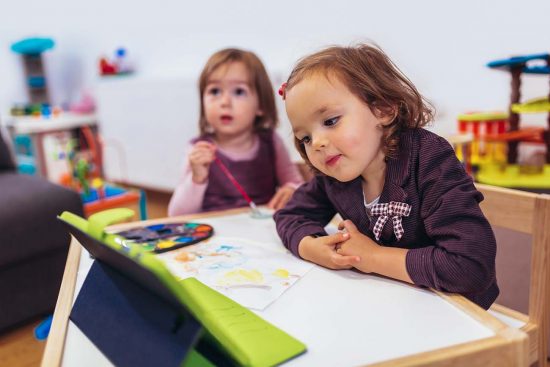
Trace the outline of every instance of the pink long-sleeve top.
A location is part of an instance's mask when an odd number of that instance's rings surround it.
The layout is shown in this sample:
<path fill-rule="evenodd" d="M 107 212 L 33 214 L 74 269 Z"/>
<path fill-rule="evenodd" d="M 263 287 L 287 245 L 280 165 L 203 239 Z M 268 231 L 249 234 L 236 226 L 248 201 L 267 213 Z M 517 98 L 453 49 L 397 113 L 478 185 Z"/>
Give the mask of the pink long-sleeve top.
<path fill-rule="evenodd" d="M 208 185 L 208 181 L 201 184 L 194 183 L 192 179 L 192 173 L 189 161 L 186 157 L 182 169 L 182 174 L 169 203 L 168 210 L 168 215 L 173 216 L 201 212 L 204 198 Z M 295 188 L 303 183 L 303 179 L 296 166 L 291 160 L 282 140 L 276 133 L 273 133 L 273 146 L 275 154 L 275 168 L 277 179 L 281 187 L 289 185 Z M 238 161 L 245 161 L 253 159 L 258 153 L 260 149 L 260 139 L 255 135 L 255 139 L 250 149 L 243 151 L 234 151 L 218 148 L 218 150 L 231 160 Z M 186 153 L 187 158 L 194 144 L 189 142 Z M 229 181 L 227 185 L 232 185 Z"/>

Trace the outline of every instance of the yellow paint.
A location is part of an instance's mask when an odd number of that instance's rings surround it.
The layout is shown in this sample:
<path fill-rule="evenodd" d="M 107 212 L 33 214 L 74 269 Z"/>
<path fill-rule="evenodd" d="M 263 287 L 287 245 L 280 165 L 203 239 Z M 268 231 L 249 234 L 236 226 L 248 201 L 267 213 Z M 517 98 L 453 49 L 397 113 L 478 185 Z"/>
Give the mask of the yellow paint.
<path fill-rule="evenodd" d="M 173 241 L 163 241 L 156 244 L 159 249 L 163 249 L 171 247 L 175 245 L 175 242 Z"/>
<path fill-rule="evenodd" d="M 250 270 L 239 269 L 228 272 L 223 276 L 225 277 L 218 282 L 222 285 L 239 284 L 247 283 L 262 284 L 264 280 L 262 273 L 256 270 Z"/>
<path fill-rule="evenodd" d="M 273 275 L 278 277 L 283 278 L 285 279 L 289 277 L 290 275 L 289 271 L 285 269 L 278 269 L 274 271 Z"/>

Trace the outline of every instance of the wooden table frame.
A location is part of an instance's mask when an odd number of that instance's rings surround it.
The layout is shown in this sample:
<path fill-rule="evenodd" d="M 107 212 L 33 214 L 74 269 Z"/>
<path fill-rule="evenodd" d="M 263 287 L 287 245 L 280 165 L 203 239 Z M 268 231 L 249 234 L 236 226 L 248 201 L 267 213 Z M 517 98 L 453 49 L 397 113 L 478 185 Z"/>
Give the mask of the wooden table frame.
<path fill-rule="evenodd" d="M 508 326 L 481 308 L 460 295 L 450 294 L 434 291 L 439 295 L 494 332 L 494 336 L 470 342 L 382 362 L 368 365 L 378 367 L 411 366 L 466 366 L 478 367 L 528 366 L 528 339 L 526 334 L 520 330 Z M 41 365 L 45 367 L 61 365 L 67 329 L 75 288 L 81 250 L 81 246 L 77 240 L 72 237 L 67 262 L 50 332 Z M 138 223 L 141 225 L 174 222 L 208 217 L 241 213 L 249 209 L 236 209 L 227 211 L 151 220 Z M 136 223 L 113 226 L 112 228 L 120 229 L 135 226 Z"/>

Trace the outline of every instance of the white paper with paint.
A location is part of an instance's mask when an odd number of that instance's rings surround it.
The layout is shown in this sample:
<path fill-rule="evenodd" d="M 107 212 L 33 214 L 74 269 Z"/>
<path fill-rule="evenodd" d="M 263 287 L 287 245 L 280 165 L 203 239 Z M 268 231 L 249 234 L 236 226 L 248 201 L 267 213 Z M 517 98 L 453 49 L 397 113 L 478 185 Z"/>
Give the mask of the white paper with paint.
<path fill-rule="evenodd" d="M 208 240 L 191 246 L 157 255 L 160 259 L 164 261 L 173 274 L 180 279 L 194 277 L 202 282 L 246 307 L 258 310 L 263 310 L 273 302 L 313 267 L 312 263 L 299 260 L 283 247 L 260 243 L 245 239 L 232 237 L 220 237 L 216 236 Z"/>

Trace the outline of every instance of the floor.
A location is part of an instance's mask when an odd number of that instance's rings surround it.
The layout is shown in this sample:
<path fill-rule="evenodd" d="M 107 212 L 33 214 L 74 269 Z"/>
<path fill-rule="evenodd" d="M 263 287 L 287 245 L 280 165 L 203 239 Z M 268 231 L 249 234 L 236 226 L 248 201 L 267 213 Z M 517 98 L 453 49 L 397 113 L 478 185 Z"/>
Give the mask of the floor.
<path fill-rule="evenodd" d="M 0 366 L 23 367 L 39 366 L 40 364 L 46 341 L 39 341 L 34 336 L 34 329 L 42 320 L 39 319 L 31 321 L 27 324 L 13 330 L 7 332 L 0 336 Z M 161 218 L 166 216 L 168 202 L 171 194 L 167 193 L 145 190 L 147 197 L 147 204 L 148 218 Z"/>
<path fill-rule="evenodd" d="M 6 334 L 0 336 L 0 366 L 28 367 L 33 366 L 38 366 L 40 363 L 46 342 L 37 340 L 34 336 L 34 329 L 42 320 L 35 320 L 26 325 L 11 331 Z"/>

